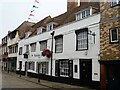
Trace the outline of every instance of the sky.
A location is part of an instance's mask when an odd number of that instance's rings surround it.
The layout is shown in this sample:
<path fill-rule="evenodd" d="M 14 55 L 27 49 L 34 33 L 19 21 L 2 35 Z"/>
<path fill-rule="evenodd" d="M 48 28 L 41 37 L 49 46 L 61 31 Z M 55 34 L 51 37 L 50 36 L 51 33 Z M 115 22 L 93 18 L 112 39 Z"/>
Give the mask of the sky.
<path fill-rule="evenodd" d="M 36 0 L 40 2 L 38 3 L 33 3 L 36 1 L 34 0 L 0 0 L 0 42 L 1 44 L 1 39 L 5 36 L 7 35 L 8 31 L 12 31 L 16 29 L 16 28 L 22 24 L 22 22 L 27 21 L 30 14 L 31 10 L 33 10 L 33 8 L 32 8 L 34 4 L 38 7 L 39 8 L 34 9 L 35 10 L 33 14 L 34 14 L 34 18 L 33 15 L 29 21 L 31 22 L 35 22 L 35 23 L 39 21 L 47 16 L 49 16 L 54 17 L 63 13 L 66 12 L 67 8 L 67 0 Z"/>

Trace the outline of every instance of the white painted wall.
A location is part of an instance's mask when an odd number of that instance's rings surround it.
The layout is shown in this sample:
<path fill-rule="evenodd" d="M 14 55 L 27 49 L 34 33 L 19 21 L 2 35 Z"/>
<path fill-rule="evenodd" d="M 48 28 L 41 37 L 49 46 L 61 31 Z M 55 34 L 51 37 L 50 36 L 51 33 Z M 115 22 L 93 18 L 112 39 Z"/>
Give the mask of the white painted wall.
<path fill-rule="evenodd" d="M 79 21 L 75 21 L 65 25 L 59 27 L 55 29 L 55 36 L 62 34 L 63 36 L 63 53 L 55 53 L 55 40 L 54 40 L 53 57 L 53 76 L 55 76 L 55 60 L 62 59 L 72 59 L 73 61 L 73 65 L 77 65 L 79 66 L 79 59 L 92 59 L 92 80 L 96 81 L 100 81 L 100 68 L 98 60 L 98 58 L 100 47 L 100 37 L 99 24 L 98 24 L 100 20 L 100 14 L 97 14 L 90 17 Z M 29 61 L 45 61 L 49 62 L 49 75 L 50 73 L 50 59 L 41 56 L 40 48 L 40 46 L 39 41 L 48 40 L 47 44 L 47 48 L 51 50 L 51 36 L 50 34 L 53 30 L 46 32 L 29 38 L 21 40 L 18 44 L 18 48 L 21 47 L 23 47 L 23 53 L 25 53 L 25 45 L 28 44 L 32 43 L 37 42 L 37 48 L 36 52 L 30 52 L 30 54 L 28 60 Z M 96 36 L 95 37 L 95 44 L 89 44 L 89 46 L 88 50 L 80 51 L 76 51 L 76 37 L 75 30 L 81 29 L 86 27 L 93 32 L 95 32 Z M 79 72 L 73 74 L 73 78 L 80 78 L 80 76 Z M 23 55 L 18 55 L 17 61 L 23 60 L 24 61 L 26 60 L 24 59 L 23 59 Z M 33 54 L 39 54 L 40 56 L 38 57 L 32 57 Z M 17 68 L 19 67 L 17 62 Z M 78 72 L 80 68 L 78 67 Z M 97 75 L 95 74 L 96 72 L 97 74 Z M 74 71 L 74 68 L 73 69 Z"/>
<path fill-rule="evenodd" d="M 19 39 L 18 31 L 17 30 L 15 38 L 12 39 L 8 38 L 7 43 L 7 47 L 17 44 Z M 8 57 L 17 57 L 17 53 L 9 53 L 9 47 L 8 49 Z"/>

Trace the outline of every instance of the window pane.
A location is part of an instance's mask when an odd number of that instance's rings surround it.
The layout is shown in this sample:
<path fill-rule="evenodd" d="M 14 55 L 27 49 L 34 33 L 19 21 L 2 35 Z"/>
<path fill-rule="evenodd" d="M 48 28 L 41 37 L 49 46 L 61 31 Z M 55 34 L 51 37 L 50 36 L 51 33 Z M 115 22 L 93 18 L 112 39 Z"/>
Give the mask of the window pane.
<path fill-rule="evenodd" d="M 113 29 L 109 32 L 111 32 L 110 36 L 111 34 L 111 42 L 116 41 L 118 41 L 118 36 L 117 29 Z"/>
<path fill-rule="evenodd" d="M 31 52 L 35 52 L 36 50 L 36 43 L 32 44 L 31 45 Z"/>
<path fill-rule="evenodd" d="M 40 42 L 40 51 L 42 51 L 47 48 L 47 41 L 44 41 Z"/>
<path fill-rule="evenodd" d="M 87 34 L 88 36 L 87 31 L 81 31 L 83 32 L 79 32 L 77 35 L 77 50 L 86 49 L 87 49 L 87 43 L 88 45 L 87 40 Z"/>
<path fill-rule="evenodd" d="M 68 76 L 69 72 L 68 74 L 69 70 L 69 66 L 68 68 L 69 64 L 68 66 L 68 60 L 61 60 L 60 63 L 60 75 L 64 76 Z"/>
<path fill-rule="evenodd" d="M 63 37 L 58 37 L 60 38 L 56 38 L 55 41 L 55 49 L 56 47 L 55 51 L 56 50 L 55 52 L 62 52 L 63 48 Z"/>

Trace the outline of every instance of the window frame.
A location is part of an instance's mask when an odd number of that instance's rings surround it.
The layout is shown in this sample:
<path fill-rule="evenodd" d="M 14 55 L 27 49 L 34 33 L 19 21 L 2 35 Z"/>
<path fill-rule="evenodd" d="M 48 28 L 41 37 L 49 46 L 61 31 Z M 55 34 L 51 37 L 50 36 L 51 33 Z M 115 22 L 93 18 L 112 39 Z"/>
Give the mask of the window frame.
<path fill-rule="evenodd" d="M 111 28 L 109 29 L 109 33 L 110 43 L 118 43 L 119 42 L 119 38 L 118 29 L 116 26 L 115 28 Z M 117 30 L 117 40 L 112 41 L 112 30 Z"/>
<path fill-rule="evenodd" d="M 76 13 L 76 21 L 83 19 L 92 15 L 92 9 L 93 8 L 90 7 L 86 8 Z M 88 15 L 88 11 L 89 9 L 89 13 Z"/>
<path fill-rule="evenodd" d="M 33 70 L 34 72 L 35 68 L 35 62 L 29 62 L 28 65 L 29 65 L 28 70 Z M 32 67 L 32 65 L 33 65 L 33 66 Z"/>
<path fill-rule="evenodd" d="M 110 6 L 113 7 L 120 5 L 120 0 L 116 0 L 113 4 L 113 0 L 110 1 Z M 116 1 L 116 5 L 115 3 Z"/>
<path fill-rule="evenodd" d="M 88 44 L 89 46 L 88 39 L 88 28 L 82 28 L 84 29 L 80 29 L 75 31 L 76 35 L 76 51 L 79 51 L 88 50 Z M 83 32 L 86 31 L 87 35 L 86 39 L 87 37 L 87 47 L 82 49 L 83 48 L 79 49 L 78 48 L 78 34 L 82 32 Z"/>
<path fill-rule="evenodd" d="M 63 59 L 65 60 L 59 60 L 59 73 L 60 75 L 58 76 L 63 77 L 69 77 L 69 60 L 67 59 Z M 62 63 L 63 63 L 63 64 L 62 65 Z M 68 72 L 65 72 L 66 71 Z M 63 75 L 63 73 L 64 73 L 64 74 Z"/>
<path fill-rule="evenodd" d="M 23 47 L 19 47 L 19 55 L 22 55 Z"/>
<path fill-rule="evenodd" d="M 42 51 L 47 48 L 47 40 L 44 40 L 39 42 L 40 46 L 40 51 Z M 41 43 L 45 43 L 44 42 L 46 43 L 46 48 L 42 49 L 44 48 L 41 48 Z"/>
<path fill-rule="evenodd" d="M 78 73 L 78 65 L 74 65 L 74 72 L 77 73 Z"/>
<path fill-rule="evenodd" d="M 29 45 L 25 45 L 25 51 L 28 52 L 29 52 Z"/>
<path fill-rule="evenodd" d="M 55 38 L 55 53 L 62 53 L 63 51 L 63 35 L 59 35 L 54 37 Z M 60 48 L 62 48 L 61 52 L 57 51 L 56 50 L 57 50 L 56 41 L 57 39 L 61 39 L 62 37 L 62 47 Z"/>
<path fill-rule="evenodd" d="M 31 43 L 30 45 L 31 49 L 31 52 L 36 52 L 36 45 L 38 43 Z M 35 49 L 33 51 L 32 49 L 32 45 L 34 45 L 35 44 Z"/>

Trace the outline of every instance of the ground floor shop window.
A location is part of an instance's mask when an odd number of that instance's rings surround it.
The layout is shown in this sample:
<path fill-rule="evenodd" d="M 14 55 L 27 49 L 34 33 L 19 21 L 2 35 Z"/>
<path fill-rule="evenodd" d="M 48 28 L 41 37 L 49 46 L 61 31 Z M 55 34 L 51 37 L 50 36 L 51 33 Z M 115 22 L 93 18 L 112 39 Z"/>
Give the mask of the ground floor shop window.
<path fill-rule="evenodd" d="M 61 60 L 59 64 L 60 66 L 60 76 L 69 76 L 69 71 L 68 60 Z"/>
<path fill-rule="evenodd" d="M 64 77 L 68 77 L 73 78 L 73 60 L 65 59 L 59 59 L 61 60 L 56 60 L 55 63 L 55 75 L 57 76 Z"/>
<path fill-rule="evenodd" d="M 32 70 L 34 70 L 34 67 L 35 63 L 33 62 L 29 62 L 29 68 L 27 69 Z"/>
<path fill-rule="evenodd" d="M 38 64 L 39 64 L 39 67 L 40 73 L 44 74 L 48 74 L 48 62 L 42 62 L 38 63 L 37 63 L 37 67 L 36 71 L 38 72 Z"/>

